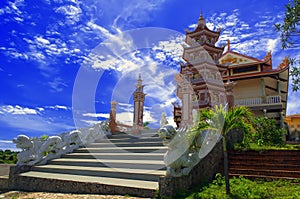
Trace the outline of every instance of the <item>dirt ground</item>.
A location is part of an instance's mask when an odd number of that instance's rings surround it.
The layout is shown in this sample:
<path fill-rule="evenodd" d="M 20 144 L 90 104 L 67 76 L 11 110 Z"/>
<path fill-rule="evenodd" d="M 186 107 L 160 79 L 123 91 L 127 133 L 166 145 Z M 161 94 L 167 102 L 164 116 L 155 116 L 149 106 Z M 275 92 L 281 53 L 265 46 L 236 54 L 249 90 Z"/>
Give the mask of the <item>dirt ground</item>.
<path fill-rule="evenodd" d="M 8 191 L 10 192 L 0 193 L 0 199 L 139 199 L 141 198 L 127 196 L 109 195 L 103 195 L 75 194 L 54 193 L 38 192 L 26 192 L 12 191 Z"/>

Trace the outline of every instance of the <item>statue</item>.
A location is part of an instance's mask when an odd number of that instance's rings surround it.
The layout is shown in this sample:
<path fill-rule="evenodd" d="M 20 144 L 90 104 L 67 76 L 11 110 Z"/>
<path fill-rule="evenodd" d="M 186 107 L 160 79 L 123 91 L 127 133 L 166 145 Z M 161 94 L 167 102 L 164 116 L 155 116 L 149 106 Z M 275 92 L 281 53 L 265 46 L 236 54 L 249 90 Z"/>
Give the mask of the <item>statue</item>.
<path fill-rule="evenodd" d="M 160 127 L 162 127 L 168 124 L 168 122 L 166 118 L 166 114 L 164 111 L 161 116 Z"/>

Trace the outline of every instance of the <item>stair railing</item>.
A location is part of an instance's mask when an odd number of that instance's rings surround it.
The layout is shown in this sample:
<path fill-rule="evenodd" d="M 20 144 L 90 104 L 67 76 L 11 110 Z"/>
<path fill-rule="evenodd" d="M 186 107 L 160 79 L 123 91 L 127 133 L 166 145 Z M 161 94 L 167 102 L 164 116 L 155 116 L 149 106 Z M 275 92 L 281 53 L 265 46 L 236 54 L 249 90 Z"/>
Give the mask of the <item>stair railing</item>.
<path fill-rule="evenodd" d="M 21 149 L 17 156 L 18 160 L 17 164 L 18 166 L 27 165 L 29 166 L 46 164 L 50 160 L 60 157 L 65 154 L 70 153 L 76 149 L 92 142 L 110 133 L 108 129 L 108 121 L 102 121 L 91 127 L 89 127 L 62 133 L 59 135 L 51 136 L 44 138 L 33 137 L 31 138 L 25 135 L 18 135 L 13 141 L 17 148 Z"/>

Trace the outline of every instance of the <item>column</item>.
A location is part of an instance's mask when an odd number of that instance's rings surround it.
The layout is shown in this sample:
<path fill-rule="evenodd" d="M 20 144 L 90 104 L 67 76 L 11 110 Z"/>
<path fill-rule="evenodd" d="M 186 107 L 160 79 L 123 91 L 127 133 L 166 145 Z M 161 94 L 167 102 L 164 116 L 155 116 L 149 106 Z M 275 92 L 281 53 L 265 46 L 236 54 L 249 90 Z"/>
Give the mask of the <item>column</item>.
<path fill-rule="evenodd" d="M 262 103 L 266 103 L 266 98 L 265 87 L 265 83 L 264 78 L 261 78 L 261 83 L 262 97 Z"/>
<path fill-rule="evenodd" d="M 281 93 L 281 87 L 280 80 L 277 80 L 277 84 L 278 94 L 280 97 Z"/>

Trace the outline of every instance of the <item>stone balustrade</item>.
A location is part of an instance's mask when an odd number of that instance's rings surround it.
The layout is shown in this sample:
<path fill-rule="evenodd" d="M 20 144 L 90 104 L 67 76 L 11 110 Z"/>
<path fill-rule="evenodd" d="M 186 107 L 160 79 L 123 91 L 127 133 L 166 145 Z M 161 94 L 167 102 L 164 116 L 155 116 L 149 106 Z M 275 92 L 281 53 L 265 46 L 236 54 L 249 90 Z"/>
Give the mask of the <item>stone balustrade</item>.
<path fill-rule="evenodd" d="M 91 127 L 74 130 L 70 132 L 64 132 L 59 135 L 51 136 L 44 138 L 37 138 L 39 137 L 30 138 L 25 135 L 20 135 L 13 139 L 13 141 L 16 145 L 17 148 L 21 149 L 17 156 L 18 160 L 17 164 L 18 166 L 27 165 L 29 166 L 46 164 L 46 162 L 54 158 L 58 158 L 62 155 L 69 153 L 78 148 L 85 145 L 90 143 L 110 133 L 108 130 L 108 121 L 103 121 L 98 123 Z"/>

